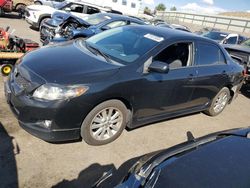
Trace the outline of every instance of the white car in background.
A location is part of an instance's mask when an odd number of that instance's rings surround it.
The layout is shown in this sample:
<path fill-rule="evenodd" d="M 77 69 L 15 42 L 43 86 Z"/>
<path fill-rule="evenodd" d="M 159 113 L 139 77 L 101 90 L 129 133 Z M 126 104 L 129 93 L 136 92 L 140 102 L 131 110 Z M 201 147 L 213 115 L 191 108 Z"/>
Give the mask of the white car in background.
<path fill-rule="evenodd" d="M 62 2 L 66 0 L 34 0 L 34 4 L 37 5 L 45 5 L 53 7 L 55 7 Z"/>
<path fill-rule="evenodd" d="M 51 18 L 51 16 L 54 12 L 59 11 L 69 11 L 74 15 L 81 18 L 87 15 L 88 14 L 111 12 L 111 9 L 83 2 L 79 1 L 65 1 L 53 7 L 48 6 L 44 5 L 31 5 L 26 8 L 25 14 L 25 18 L 28 23 L 35 29 L 40 29 L 40 27 L 47 18 Z"/>

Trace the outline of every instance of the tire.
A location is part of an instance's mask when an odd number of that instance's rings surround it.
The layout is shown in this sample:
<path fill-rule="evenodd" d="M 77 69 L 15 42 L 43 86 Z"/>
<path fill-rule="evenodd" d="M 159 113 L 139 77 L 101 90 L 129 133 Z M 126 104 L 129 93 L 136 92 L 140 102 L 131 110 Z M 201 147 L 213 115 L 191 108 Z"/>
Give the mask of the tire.
<path fill-rule="evenodd" d="M 34 4 L 37 5 L 41 5 L 43 4 L 39 1 L 35 1 Z"/>
<path fill-rule="evenodd" d="M 3 16 L 4 14 L 4 12 L 2 8 L 0 6 L 0 16 Z"/>
<path fill-rule="evenodd" d="M 4 64 L 3 66 L 2 64 L 1 71 L 2 75 L 4 76 L 8 76 L 10 74 L 13 67 L 12 65 L 8 64 Z"/>
<path fill-rule="evenodd" d="M 127 120 L 127 114 L 128 110 L 124 104 L 121 101 L 117 100 L 108 100 L 98 105 L 89 112 L 89 113 L 84 120 L 81 127 L 81 135 L 83 139 L 87 144 L 92 145 L 102 145 L 107 144 L 113 141 L 119 137 L 124 129 L 128 121 Z M 112 117 L 113 119 L 113 124 L 112 121 Z"/>
<path fill-rule="evenodd" d="M 18 4 L 17 6 L 16 4 L 15 11 L 19 13 L 20 18 L 24 18 L 24 16 L 26 5 L 24 4 Z"/>
<path fill-rule="evenodd" d="M 210 116 L 215 116 L 221 113 L 225 108 L 228 103 L 231 96 L 230 97 L 230 92 L 228 88 L 226 87 L 225 87 L 221 89 L 218 93 L 213 99 L 211 105 L 208 110 L 204 111 L 204 113 Z"/>

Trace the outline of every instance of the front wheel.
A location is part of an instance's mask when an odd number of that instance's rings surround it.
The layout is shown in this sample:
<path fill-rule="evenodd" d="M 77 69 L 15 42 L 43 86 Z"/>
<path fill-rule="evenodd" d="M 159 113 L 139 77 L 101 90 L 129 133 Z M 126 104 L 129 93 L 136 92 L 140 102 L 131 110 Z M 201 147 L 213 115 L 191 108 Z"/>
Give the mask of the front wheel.
<path fill-rule="evenodd" d="M 224 87 L 225 88 L 222 88 L 219 92 L 214 98 L 212 101 L 211 105 L 209 109 L 205 111 L 206 114 L 210 116 L 215 116 L 221 113 L 225 108 L 228 103 L 228 102 L 230 98 L 230 92 L 228 88 Z"/>
<path fill-rule="evenodd" d="M 98 105 L 87 115 L 82 124 L 81 131 L 81 135 L 85 142 L 91 145 L 103 145 L 111 142 L 118 138 L 121 134 L 126 125 L 127 121 L 127 111 L 128 111 L 126 107 L 121 101 L 117 100 L 110 100 L 102 103 Z"/>

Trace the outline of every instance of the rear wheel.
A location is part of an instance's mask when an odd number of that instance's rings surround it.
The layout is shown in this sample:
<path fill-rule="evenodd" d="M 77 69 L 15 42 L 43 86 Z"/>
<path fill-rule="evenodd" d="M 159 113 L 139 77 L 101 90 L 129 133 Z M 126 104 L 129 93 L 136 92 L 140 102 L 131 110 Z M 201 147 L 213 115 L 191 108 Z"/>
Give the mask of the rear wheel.
<path fill-rule="evenodd" d="M 126 125 L 127 121 L 127 109 L 126 107 L 121 101 L 117 100 L 110 100 L 102 103 L 98 105 L 87 115 L 82 124 L 81 131 L 81 135 L 85 142 L 91 145 L 103 145 L 111 142 L 118 138 L 121 134 Z"/>
<path fill-rule="evenodd" d="M 1 72 L 3 76 L 8 76 L 10 73 L 13 67 L 13 66 L 9 64 L 6 64 L 1 67 Z"/>
<path fill-rule="evenodd" d="M 215 116 L 221 113 L 224 109 L 228 103 L 228 102 L 230 98 L 230 92 L 228 88 L 225 87 L 220 90 L 220 91 L 214 98 L 209 109 L 205 111 L 206 114 L 210 116 Z"/>

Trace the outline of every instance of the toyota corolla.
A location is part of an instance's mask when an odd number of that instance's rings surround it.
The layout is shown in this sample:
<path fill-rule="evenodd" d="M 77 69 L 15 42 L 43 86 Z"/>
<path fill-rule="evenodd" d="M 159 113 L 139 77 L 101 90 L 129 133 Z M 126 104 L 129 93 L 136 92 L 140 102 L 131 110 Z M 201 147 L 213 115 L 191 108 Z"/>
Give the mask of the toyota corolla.
<path fill-rule="evenodd" d="M 232 60 L 226 51 L 218 44 L 209 39 L 199 37 L 190 33 L 163 28 L 156 28 L 152 26 L 127 26 L 109 30 L 94 36 L 86 40 L 81 39 L 43 48 L 30 52 L 20 59 L 5 85 L 6 97 L 10 107 L 18 119 L 20 126 L 33 135 L 50 142 L 70 140 L 82 138 L 89 144 L 94 145 L 106 144 L 116 139 L 125 128 L 131 129 L 143 125 L 186 114 L 203 111 L 210 116 L 218 115 L 237 95 L 243 80 L 243 68 Z"/>

